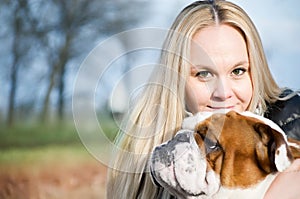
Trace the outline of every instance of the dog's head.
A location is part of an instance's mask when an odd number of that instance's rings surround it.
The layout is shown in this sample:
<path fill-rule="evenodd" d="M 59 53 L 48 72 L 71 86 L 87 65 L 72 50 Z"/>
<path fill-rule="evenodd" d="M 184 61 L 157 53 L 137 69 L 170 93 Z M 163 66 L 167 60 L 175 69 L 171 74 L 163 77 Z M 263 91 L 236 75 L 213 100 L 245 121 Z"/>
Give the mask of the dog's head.
<path fill-rule="evenodd" d="M 290 165 L 293 159 L 290 151 L 288 147 L 286 138 L 282 130 L 275 124 L 269 120 L 247 112 L 240 114 L 233 111 L 225 113 L 206 114 L 204 118 L 199 119 L 199 115 L 187 120 L 184 126 L 189 126 L 189 130 L 182 130 L 169 142 L 156 147 L 152 155 L 150 167 L 153 179 L 159 184 L 165 187 L 174 194 L 187 198 L 187 196 L 198 196 L 209 197 L 215 193 L 221 185 L 225 187 L 233 188 L 238 187 L 248 187 L 254 185 L 265 178 L 268 174 L 278 171 L 282 171 Z"/>

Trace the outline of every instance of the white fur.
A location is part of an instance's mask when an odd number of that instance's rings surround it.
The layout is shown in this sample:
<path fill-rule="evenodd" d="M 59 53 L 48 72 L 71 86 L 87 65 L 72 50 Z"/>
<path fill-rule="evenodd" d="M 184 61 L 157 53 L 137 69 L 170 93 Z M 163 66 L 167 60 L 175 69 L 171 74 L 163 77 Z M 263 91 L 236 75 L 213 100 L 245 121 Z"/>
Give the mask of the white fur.
<path fill-rule="evenodd" d="M 173 142 L 168 142 L 159 146 L 162 147 L 158 150 L 157 150 L 152 154 L 150 168 L 152 173 L 155 177 L 155 179 L 171 192 L 178 196 L 178 198 L 186 198 L 190 199 L 194 198 L 198 198 L 198 196 L 191 196 L 194 195 L 199 195 L 202 191 L 210 198 L 219 188 L 220 184 L 220 180 L 214 171 L 207 171 L 207 162 L 204 154 L 199 148 L 195 140 L 193 135 L 193 131 L 186 130 L 182 130 L 177 133 L 175 137 L 184 134 L 188 137 L 188 141 L 178 142 L 176 144 L 173 148 Z M 168 150 L 168 154 L 172 157 L 171 164 L 167 165 L 162 159 L 157 159 L 160 150 L 163 151 Z M 184 196 L 186 197 L 179 197 Z"/>
<path fill-rule="evenodd" d="M 193 116 L 188 117 L 184 119 L 182 125 L 182 129 L 185 129 L 194 130 L 196 125 L 197 124 L 202 121 L 206 119 L 212 115 L 214 113 L 212 112 L 200 112 L 198 113 Z"/>
<path fill-rule="evenodd" d="M 219 191 L 211 198 L 214 199 L 262 199 L 266 192 L 268 188 L 276 176 L 276 174 L 269 174 L 264 180 L 260 182 L 256 185 L 252 187 L 244 189 L 243 188 L 239 188 L 231 189 L 223 187 L 220 187 Z"/>
<path fill-rule="evenodd" d="M 231 110 L 229 109 L 220 109 L 220 110 L 213 112 L 199 112 L 196 114 L 192 116 L 188 117 L 184 119 L 182 125 L 182 129 L 185 129 L 194 130 L 196 125 L 201 122 L 213 115 L 213 114 L 218 113 L 223 113 L 225 114 L 229 112 Z"/>
<path fill-rule="evenodd" d="M 278 171 L 281 172 L 288 168 L 292 163 L 289 159 L 287 155 L 287 149 L 286 145 L 281 145 L 281 146 L 277 148 L 277 151 L 275 155 L 275 164 Z"/>
<path fill-rule="evenodd" d="M 173 151 L 174 155 L 174 174 L 179 185 L 182 189 L 187 191 L 193 194 L 199 194 L 199 191 L 204 191 L 207 189 L 207 185 L 205 181 L 207 163 L 198 147 L 194 143 L 190 144 L 185 142 L 186 143 L 179 144 L 175 146 L 175 150 Z"/>

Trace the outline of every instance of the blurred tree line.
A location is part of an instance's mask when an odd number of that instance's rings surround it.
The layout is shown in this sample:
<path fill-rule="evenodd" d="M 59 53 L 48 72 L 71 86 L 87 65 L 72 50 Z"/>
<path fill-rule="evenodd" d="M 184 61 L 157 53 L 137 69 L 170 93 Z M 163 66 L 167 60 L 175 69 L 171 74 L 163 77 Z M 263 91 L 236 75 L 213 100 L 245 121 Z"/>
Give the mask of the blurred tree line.
<path fill-rule="evenodd" d="M 2 117 L 9 126 L 13 125 L 17 120 L 25 119 L 31 116 L 35 116 L 42 122 L 46 121 L 49 116 L 49 110 L 54 108 L 55 116 L 59 119 L 63 119 L 65 115 L 66 104 L 71 102 L 71 96 L 66 93 L 66 86 L 70 86 L 67 81 L 67 75 L 79 68 L 80 63 L 87 54 L 97 43 L 100 39 L 130 28 L 134 28 L 146 13 L 145 12 L 147 1 L 137 0 L 63 0 L 2 0 L 0 3 L 0 35 L 1 47 L 0 51 L 1 69 L 0 77 L 2 97 L 8 98 L 2 100 Z"/>

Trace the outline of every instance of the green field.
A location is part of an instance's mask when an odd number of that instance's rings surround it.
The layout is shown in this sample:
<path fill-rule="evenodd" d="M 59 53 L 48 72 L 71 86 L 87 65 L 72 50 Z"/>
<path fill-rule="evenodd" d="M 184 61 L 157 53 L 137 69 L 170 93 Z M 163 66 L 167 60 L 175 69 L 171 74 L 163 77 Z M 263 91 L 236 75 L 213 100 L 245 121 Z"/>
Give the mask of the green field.
<path fill-rule="evenodd" d="M 61 124 L 49 126 L 23 124 L 15 126 L 11 128 L 0 128 L 0 198 L 19 198 L 23 199 L 42 198 L 104 198 L 106 171 L 106 165 L 104 165 L 93 157 L 82 144 L 75 128 L 72 124 Z M 112 141 L 116 133 L 117 129 L 110 120 L 104 128 L 106 136 Z"/>

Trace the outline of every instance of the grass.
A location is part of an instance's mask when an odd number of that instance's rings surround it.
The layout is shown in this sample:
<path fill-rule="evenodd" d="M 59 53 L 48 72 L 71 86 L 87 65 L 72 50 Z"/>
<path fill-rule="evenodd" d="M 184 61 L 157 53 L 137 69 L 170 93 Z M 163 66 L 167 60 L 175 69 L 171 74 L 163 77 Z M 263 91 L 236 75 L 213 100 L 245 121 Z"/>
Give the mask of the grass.
<path fill-rule="evenodd" d="M 96 198 L 104 198 L 106 173 L 106 166 L 97 161 L 86 149 L 82 143 L 73 124 L 68 124 L 63 124 L 50 125 L 30 124 L 20 124 L 16 125 L 11 128 L 0 127 L 0 198 L 10 199 L 11 198 L 22 198 L 26 199 L 41 198 L 72 198 L 76 199 L 83 198 L 91 199 Z M 102 127 L 106 135 L 110 140 L 114 139 L 117 129 L 113 121 L 107 119 Z"/>
<path fill-rule="evenodd" d="M 13 166 L 20 165 L 32 165 L 47 164 L 47 162 L 52 162 L 58 159 L 63 160 L 64 163 L 71 162 L 81 161 L 80 158 L 93 158 L 86 149 L 82 143 L 77 132 L 74 124 L 70 123 L 60 123 L 49 125 L 43 125 L 35 123 L 36 124 L 17 124 L 10 128 L 6 128 L 4 127 L 0 128 L 0 166 L 7 165 Z M 102 128 L 109 139 L 113 140 L 117 132 L 117 128 L 113 120 L 108 117 L 102 117 Z"/>
<path fill-rule="evenodd" d="M 92 158 L 91 156 L 82 145 L 78 145 L 72 144 L 74 145 L 68 145 L 64 146 L 54 145 L 43 146 L 31 148 L 14 148 L 2 150 L 0 152 L 0 160 L 1 166 L 12 168 L 25 167 L 29 166 L 30 167 L 42 167 L 54 162 L 58 160 L 63 160 L 63 164 L 72 164 L 76 162 L 83 162 L 91 160 Z"/>
<path fill-rule="evenodd" d="M 0 142 L 0 149 L 15 148 L 29 148 L 48 145 L 60 145 L 80 143 L 80 139 L 76 133 L 75 129 L 68 127 L 61 127 L 49 126 L 51 127 L 32 125 L 34 126 L 15 126 L 11 128 L 1 129 L 0 132 L 1 141 Z"/>
<path fill-rule="evenodd" d="M 0 128 L 0 168 L 14 170 L 22 168 L 26 168 L 30 170 L 40 169 L 49 165 L 54 164 L 58 161 L 65 166 L 83 162 L 89 163 L 96 160 L 87 150 L 81 141 L 74 126 L 67 124 L 62 124 L 47 126 L 34 124 L 28 125 L 20 124 L 10 128 Z M 107 126 L 105 130 L 108 132 L 113 132 L 111 126 Z M 112 135 L 110 139 L 113 139 L 114 133 Z"/>
<path fill-rule="evenodd" d="M 32 124 L 18 124 L 10 128 L 4 127 L 0 128 L 0 149 L 19 148 L 31 148 L 43 146 L 56 145 L 78 145 L 82 143 L 77 132 L 74 124 L 66 123 L 58 123 L 50 125 Z M 116 134 L 118 128 L 113 121 L 109 118 L 103 118 L 104 121 L 101 127 L 102 127 L 105 134 L 108 139 L 113 140 Z"/>

